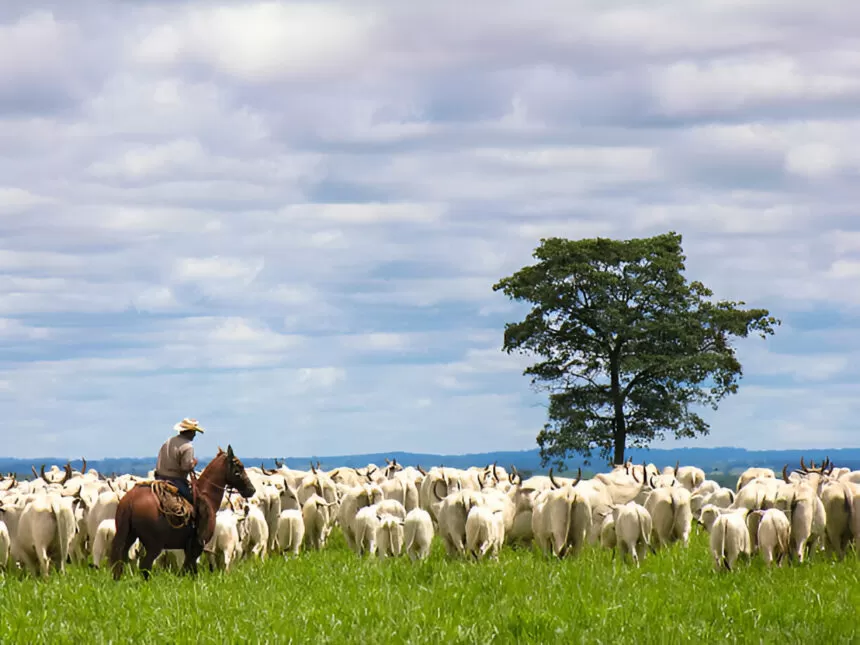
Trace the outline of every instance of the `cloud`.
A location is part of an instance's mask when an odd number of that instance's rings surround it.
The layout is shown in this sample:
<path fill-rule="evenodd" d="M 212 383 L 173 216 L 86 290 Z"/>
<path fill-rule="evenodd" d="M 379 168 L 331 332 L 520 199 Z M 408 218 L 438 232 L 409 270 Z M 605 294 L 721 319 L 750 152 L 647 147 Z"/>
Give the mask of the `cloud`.
<path fill-rule="evenodd" d="M 839 0 L 754 3 L 668 0 L 653 6 L 551 0 L 532 6 L 477 0 L 467 12 L 450 2 L 398 6 L 372 1 L 347 9 L 337 3 L 160 1 L 111 3 L 5 3 L 0 11 L 0 410 L 4 422 L 4 451 L 12 455 L 152 455 L 177 418 L 194 415 L 209 429 L 200 452 L 231 441 L 242 455 L 316 455 L 384 450 L 451 452 L 530 448 L 545 418 L 545 400 L 521 374 L 529 358 L 501 352 L 504 325 L 525 313 L 491 288 L 497 280 L 529 262 L 540 237 L 646 236 L 672 229 L 683 233 L 688 275 L 710 286 L 717 296 L 768 308 L 784 322 L 774 339 L 739 342 L 744 378 L 739 392 L 708 417 L 713 429 L 703 445 L 822 447 L 852 445 L 857 404 L 860 231 L 856 211 L 860 140 L 860 66 L 854 30 L 860 10 Z M 124 418 L 122 435 L 109 420 Z"/>

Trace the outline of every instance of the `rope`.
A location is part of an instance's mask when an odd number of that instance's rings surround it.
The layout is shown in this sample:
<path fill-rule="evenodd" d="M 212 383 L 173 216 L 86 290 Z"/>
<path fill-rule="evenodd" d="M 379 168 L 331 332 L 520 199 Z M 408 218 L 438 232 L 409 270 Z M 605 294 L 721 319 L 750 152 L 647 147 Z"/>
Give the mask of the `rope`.
<path fill-rule="evenodd" d="M 176 496 L 181 500 L 182 498 L 178 496 L 178 491 L 175 486 L 169 482 L 161 480 L 156 480 L 149 484 L 155 497 L 158 510 L 167 520 L 172 527 L 178 529 L 187 526 L 190 518 L 190 514 L 186 510 L 184 503 L 179 507 L 167 508 L 164 503 L 165 496 L 169 493 Z"/>

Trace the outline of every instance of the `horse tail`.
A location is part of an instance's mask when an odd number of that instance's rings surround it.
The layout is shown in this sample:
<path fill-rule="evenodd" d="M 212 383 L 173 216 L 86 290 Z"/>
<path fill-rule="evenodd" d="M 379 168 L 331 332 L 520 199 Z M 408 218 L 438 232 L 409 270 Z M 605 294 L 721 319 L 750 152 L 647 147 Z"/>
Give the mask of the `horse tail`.
<path fill-rule="evenodd" d="M 116 533 L 111 546 L 110 559 L 111 566 L 114 567 L 114 574 L 117 578 L 122 570 L 122 564 L 127 556 L 128 551 L 131 531 L 132 509 L 131 499 L 133 490 L 122 498 L 118 504 L 115 517 Z"/>

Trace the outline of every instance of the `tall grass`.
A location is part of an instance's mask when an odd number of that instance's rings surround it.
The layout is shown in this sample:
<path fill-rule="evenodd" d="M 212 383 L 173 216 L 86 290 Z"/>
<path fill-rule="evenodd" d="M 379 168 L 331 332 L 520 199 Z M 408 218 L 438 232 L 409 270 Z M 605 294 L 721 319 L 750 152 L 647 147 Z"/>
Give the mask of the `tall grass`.
<path fill-rule="evenodd" d="M 116 584 L 106 572 L 76 566 L 45 581 L 12 574 L 0 578 L 0 643 L 124 642 L 185 643 L 291 642 L 304 643 L 619 643 L 739 642 L 744 643 L 858 642 L 860 638 L 860 564 L 852 553 L 844 562 L 833 562 L 823 556 L 808 564 L 767 571 L 758 558 L 728 574 L 714 572 L 705 535 L 695 535 L 688 550 L 675 546 L 648 557 L 639 570 L 613 560 L 610 552 L 592 547 L 570 561 L 549 560 L 533 550 L 504 549 L 498 562 L 449 561 L 437 543 L 427 562 L 361 560 L 346 548 L 338 534 L 323 552 L 306 553 L 290 561 L 278 556 L 264 562 L 244 561 L 228 574 L 203 570 L 195 580 L 166 571 L 157 572 L 148 583 L 130 574 Z"/>

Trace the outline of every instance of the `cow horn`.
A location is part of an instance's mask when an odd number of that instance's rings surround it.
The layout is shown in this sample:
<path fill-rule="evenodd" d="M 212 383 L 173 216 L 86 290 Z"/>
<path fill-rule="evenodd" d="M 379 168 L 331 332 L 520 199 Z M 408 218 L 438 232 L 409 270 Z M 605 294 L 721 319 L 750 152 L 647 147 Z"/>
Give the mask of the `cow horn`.
<path fill-rule="evenodd" d="M 438 481 L 435 481 L 432 487 L 432 491 L 435 498 L 436 497 L 437 501 L 442 501 L 443 497 L 439 495 L 437 488 L 440 483 L 444 483 L 440 480 L 436 480 Z M 447 489 L 446 492 L 447 494 Z"/>
<path fill-rule="evenodd" d="M 560 486 L 555 479 L 553 474 L 553 470 L 552 466 L 549 470 L 549 478 L 554 489 L 558 489 L 561 487 Z"/>
<path fill-rule="evenodd" d="M 367 480 L 369 483 L 373 483 L 373 480 L 371 476 L 371 472 L 367 471 L 365 474 L 365 476 Z"/>
<path fill-rule="evenodd" d="M 391 463 L 391 461 L 387 458 L 385 458 L 385 462 L 390 465 Z"/>
<path fill-rule="evenodd" d="M 269 475 L 273 474 L 274 471 L 270 471 L 266 469 L 262 461 L 261 463 L 261 470 L 265 475 Z"/>
<path fill-rule="evenodd" d="M 338 469 L 335 469 L 329 473 L 329 477 L 333 479 L 334 478 L 337 476 L 340 470 L 340 468 L 336 468 Z"/>
<path fill-rule="evenodd" d="M 498 475 L 497 462 L 493 462 L 493 476 L 495 479 L 497 483 L 501 480 L 500 479 Z"/>
<path fill-rule="evenodd" d="M 800 461 L 801 470 L 804 472 L 808 472 L 808 469 L 804 462 L 804 460 L 803 456 L 801 456 Z"/>
<path fill-rule="evenodd" d="M 426 476 L 427 474 L 425 470 L 419 465 L 418 464 L 416 468 L 423 476 Z"/>
<path fill-rule="evenodd" d="M 835 467 L 835 464 L 831 463 L 830 462 L 829 468 L 827 474 L 828 476 L 831 475 Z"/>
<path fill-rule="evenodd" d="M 392 461 L 392 465 L 396 466 L 394 467 L 398 466 L 396 458 L 396 456 Z"/>
<path fill-rule="evenodd" d="M 314 466 L 313 461 L 310 462 L 310 467 L 313 474 L 316 474 L 316 469 Z"/>
<path fill-rule="evenodd" d="M 821 467 L 822 471 L 824 471 L 830 464 L 829 456 L 827 456 L 824 461 Z"/>
<path fill-rule="evenodd" d="M 318 471 L 319 470 L 321 469 L 321 464 L 320 460 L 317 460 L 316 466 Z"/>
<path fill-rule="evenodd" d="M 657 487 L 655 484 L 655 479 L 653 475 L 652 475 L 648 478 L 648 482 L 649 486 L 653 489 L 656 489 Z"/>
<path fill-rule="evenodd" d="M 64 484 L 69 481 L 73 475 L 71 465 L 69 461 L 64 467 L 65 474 L 63 478 L 60 483 Z"/>
<path fill-rule="evenodd" d="M 680 461 L 678 460 L 676 460 L 676 464 L 674 468 L 673 473 L 676 476 L 680 465 Z"/>
<path fill-rule="evenodd" d="M 283 466 L 283 462 L 278 460 L 279 459 L 274 459 L 274 462 L 277 468 L 282 468 Z"/>
<path fill-rule="evenodd" d="M 578 468 L 577 477 L 575 481 L 574 480 L 573 486 L 575 486 L 581 481 L 582 477 L 582 471 L 581 467 Z"/>
<path fill-rule="evenodd" d="M 112 480 L 107 479 L 109 480 L 104 480 L 106 481 L 108 486 L 112 492 L 116 493 L 116 489 L 114 487 L 111 481 Z"/>
<path fill-rule="evenodd" d="M 39 477 L 39 475 L 36 470 L 34 465 L 31 465 L 31 468 L 34 478 L 35 479 Z"/>
<path fill-rule="evenodd" d="M 84 474 L 87 472 L 87 462 L 86 460 L 83 456 L 81 459 L 82 462 L 81 473 Z"/>
<path fill-rule="evenodd" d="M 785 483 L 791 483 L 787 473 L 787 464 L 785 464 L 782 470 L 782 476 Z"/>
<path fill-rule="evenodd" d="M 521 475 L 514 464 L 511 464 L 511 470 L 513 474 L 517 479 L 520 484 L 522 483 L 522 477 Z"/>
<path fill-rule="evenodd" d="M 45 464 L 42 464 L 40 467 L 40 475 L 43 480 L 47 481 L 47 479 L 45 473 Z"/>

